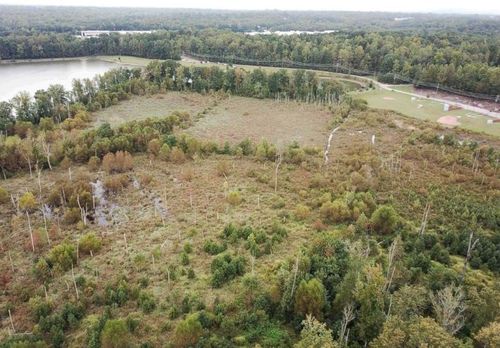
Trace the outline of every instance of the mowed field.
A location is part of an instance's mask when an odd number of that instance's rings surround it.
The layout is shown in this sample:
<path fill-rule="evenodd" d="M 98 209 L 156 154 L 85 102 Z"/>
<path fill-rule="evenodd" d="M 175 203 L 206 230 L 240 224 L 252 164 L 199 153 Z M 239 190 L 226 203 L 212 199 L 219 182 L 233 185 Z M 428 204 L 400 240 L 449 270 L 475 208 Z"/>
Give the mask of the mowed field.
<path fill-rule="evenodd" d="M 279 102 L 268 99 L 259 99 L 233 96 L 223 99 L 219 99 L 214 96 L 187 92 L 169 92 L 148 97 L 135 97 L 111 107 L 94 113 L 93 115 L 96 126 L 108 121 L 113 127 L 132 120 L 144 119 L 150 117 L 161 117 L 170 115 L 173 111 L 184 111 L 189 113 L 195 122 L 186 132 L 200 138 L 222 143 L 226 141 L 233 142 L 238 142 L 248 138 L 254 141 L 265 139 L 278 145 L 285 145 L 296 141 L 303 146 L 323 146 L 328 133 L 331 114 L 327 107 L 294 102 Z"/>
<path fill-rule="evenodd" d="M 393 110 L 402 114 L 420 119 L 438 122 L 440 118 L 445 117 L 449 120 L 454 120 L 458 127 L 475 131 L 482 132 L 493 135 L 500 136 L 500 124 L 488 123 L 488 120 L 493 120 L 493 118 L 463 109 L 444 111 L 443 103 L 438 102 L 423 98 L 412 98 L 411 96 L 393 91 L 378 89 L 368 91 L 354 94 L 357 96 L 365 99 L 370 107 L 388 110 Z"/>

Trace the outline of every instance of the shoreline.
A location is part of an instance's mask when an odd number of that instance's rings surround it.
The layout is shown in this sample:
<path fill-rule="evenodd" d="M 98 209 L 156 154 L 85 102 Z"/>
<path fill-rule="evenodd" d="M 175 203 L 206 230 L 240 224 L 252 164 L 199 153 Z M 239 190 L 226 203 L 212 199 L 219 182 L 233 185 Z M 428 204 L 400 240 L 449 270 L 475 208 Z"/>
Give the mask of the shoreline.
<path fill-rule="evenodd" d="M 54 58 L 50 58 L 28 59 L 6 60 L 0 60 L 0 65 L 18 64 L 35 63 L 57 62 L 60 61 L 67 61 L 84 60 L 95 59 L 98 57 L 89 56 L 85 56 L 83 57 L 72 57 Z"/>
<path fill-rule="evenodd" d="M 0 60 L 0 65 L 30 64 L 31 63 L 46 63 L 57 62 L 74 61 L 95 60 L 127 66 L 144 67 L 144 64 L 128 62 L 127 59 L 128 57 L 135 58 L 137 57 L 123 56 L 124 60 L 123 62 L 115 58 L 116 56 L 104 56 L 101 55 L 97 56 L 92 56 L 70 57 L 50 58 L 28 59 L 6 60 Z"/>

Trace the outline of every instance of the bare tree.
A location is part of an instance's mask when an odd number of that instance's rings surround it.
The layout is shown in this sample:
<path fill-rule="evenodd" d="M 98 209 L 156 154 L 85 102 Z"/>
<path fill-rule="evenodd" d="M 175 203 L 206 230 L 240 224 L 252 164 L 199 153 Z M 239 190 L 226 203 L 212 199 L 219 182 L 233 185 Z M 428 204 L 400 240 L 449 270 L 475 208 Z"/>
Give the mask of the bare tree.
<path fill-rule="evenodd" d="M 399 236 L 395 238 L 389 249 L 388 254 L 388 263 L 386 277 L 386 281 L 384 287 L 384 291 L 388 291 L 390 289 L 396 268 L 396 264 L 395 264 L 400 255 L 399 249 L 401 242 L 401 240 Z"/>
<path fill-rule="evenodd" d="M 40 137 L 40 142 L 42 146 L 44 152 L 47 159 L 47 163 L 49 167 L 50 170 L 52 170 L 52 167 L 50 159 L 51 155 L 51 145 L 48 141 L 44 133 L 42 133 L 42 135 Z"/>
<path fill-rule="evenodd" d="M 468 245 L 466 256 L 464 262 L 464 266 L 462 271 L 461 282 L 463 283 L 465 276 L 467 268 L 467 266 L 470 260 L 472 252 L 475 248 L 480 238 L 476 238 L 473 242 L 473 236 L 474 232 L 472 229 L 471 232 L 469 236 L 469 240 Z"/>
<path fill-rule="evenodd" d="M 424 233 L 427 225 L 429 213 L 430 213 L 431 205 L 428 201 L 425 207 L 424 212 L 422 219 L 421 224 L 419 228 L 419 236 L 422 236 Z"/>
<path fill-rule="evenodd" d="M 279 152 L 276 157 L 275 164 L 276 164 L 275 169 L 275 183 L 274 188 L 276 193 L 277 192 L 278 184 L 278 174 L 279 168 L 282 162 L 282 156 L 283 158 L 282 151 L 279 151 Z"/>
<path fill-rule="evenodd" d="M 351 321 L 355 319 L 354 311 L 354 307 L 352 303 L 348 303 L 343 309 L 343 315 L 341 323 L 340 333 L 339 337 L 341 345 L 343 345 L 347 346 L 348 340 L 348 332 L 347 327 Z"/>
<path fill-rule="evenodd" d="M 463 290 L 459 287 L 453 286 L 449 286 L 431 295 L 431 302 L 436 315 L 436 319 L 441 326 L 451 334 L 454 334 L 460 330 L 464 324 L 464 312 L 466 308 L 464 301 L 464 295 Z"/>

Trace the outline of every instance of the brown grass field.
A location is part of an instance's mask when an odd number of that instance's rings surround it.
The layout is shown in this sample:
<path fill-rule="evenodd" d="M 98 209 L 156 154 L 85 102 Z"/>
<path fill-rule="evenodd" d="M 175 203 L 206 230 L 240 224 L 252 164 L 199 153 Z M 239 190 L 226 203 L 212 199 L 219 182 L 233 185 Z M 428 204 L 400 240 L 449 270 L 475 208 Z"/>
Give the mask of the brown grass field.
<path fill-rule="evenodd" d="M 280 145 L 285 145 L 295 141 L 302 145 L 313 146 L 322 146 L 329 130 L 330 111 L 325 107 L 293 102 L 279 102 L 267 99 L 262 100 L 251 98 L 233 96 L 224 98 L 193 93 L 170 92 L 149 97 L 135 97 L 106 109 L 94 113 L 94 122 L 98 125 L 108 121 L 113 127 L 128 121 L 143 119 L 149 117 L 160 117 L 169 115 L 174 111 L 184 111 L 189 113 L 196 122 L 187 132 L 199 138 L 213 140 L 217 142 L 238 142 L 247 138 L 256 141 L 264 139 Z"/>

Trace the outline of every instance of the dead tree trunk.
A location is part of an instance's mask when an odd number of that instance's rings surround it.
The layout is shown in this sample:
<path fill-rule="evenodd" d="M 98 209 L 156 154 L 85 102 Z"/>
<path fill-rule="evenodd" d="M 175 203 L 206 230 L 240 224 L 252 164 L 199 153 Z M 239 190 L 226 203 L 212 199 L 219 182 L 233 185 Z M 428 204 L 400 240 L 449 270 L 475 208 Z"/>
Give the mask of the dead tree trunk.
<path fill-rule="evenodd" d="M 427 202 L 424 212 L 419 230 L 419 236 L 422 236 L 424 233 L 427 225 L 428 217 L 428 216 L 430 212 L 431 206 L 430 202 Z"/>
<path fill-rule="evenodd" d="M 275 175 L 275 186 L 274 184 L 275 193 L 277 192 L 278 184 L 278 174 L 279 168 L 282 162 L 282 153 L 280 152 L 277 156 L 276 160 Z"/>
<path fill-rule="evenodd" d="M 473 242 L 473 237 L 474 231 L 471 231 L 469 238 L 468 246 L 466 256 L 464 262 L 464 266 L 462 271 L 461 282 L 463 283 L 465 279 L 466 272 L 468 263 L 470 260 L 472 252 L 476 246 L 480 238 L 476 238 Z"/>

